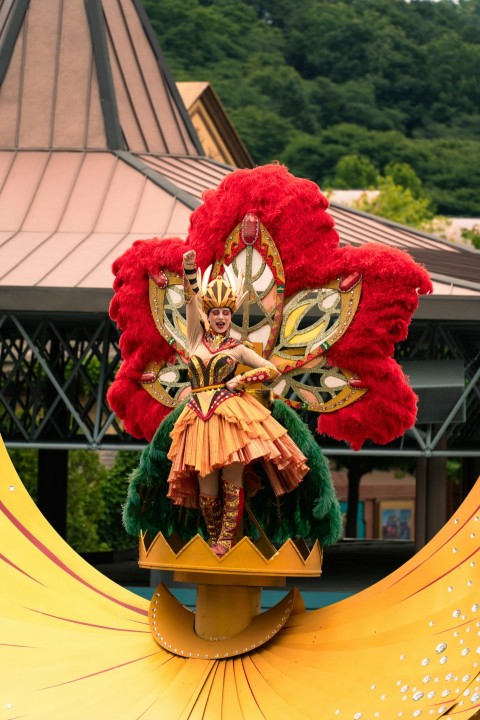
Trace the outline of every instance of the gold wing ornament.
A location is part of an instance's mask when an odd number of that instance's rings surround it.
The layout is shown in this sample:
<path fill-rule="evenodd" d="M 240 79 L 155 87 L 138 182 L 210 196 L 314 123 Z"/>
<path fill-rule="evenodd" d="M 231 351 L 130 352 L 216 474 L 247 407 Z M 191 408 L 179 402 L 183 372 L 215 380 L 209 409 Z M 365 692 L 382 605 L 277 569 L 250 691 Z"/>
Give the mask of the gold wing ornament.
<path fill-rule="evenodd" d="M 185 304 L 183 282 L 180 276 L 172 272 L 160 270 L 155 276 L 149 278 L 149 298 L 152 315 L 158 331 L 176 352 L 175 360 L 171 363 L 151 361 L 142 374 L 140 382 L 147 392 L 155 399 L 167 407 L 174 409 L 191 391 L 186 362 L 187 353 L 186 322 L 184 312 Z"/>
<path fill-rule="evenodd" d="M 305 289 L 285 300 L 285 274 L 280 254 L 269 232 L 254 214 L 248 214 L 227 238 L 223 255 L 214 265 L 211 277 L 222 274 L 227 266 L 237 277 L 243 273 L 243 287 L 249 298 L 232 317 L 231 335 L 252 345 L 256 351 L 275 365 L 282 375 L 271 386 L 273 396 L 295 408 L 323 412 L 332 412 L 359 399 L 367 391 L 349 369 L 329 366 L 324 352 L 343 336 L 354 318 L 361 297 L 362 281 L 359 273 L 336 279 L 323 287 Z M 177 353 L 174 363 L 150 363 L 143 373 L 141 383 L 150 395 L 168 407 L 174 408 L 190 391 L 185 360 L 187 355 L 186 328 L 183 281 L 177 274 L 161 271 L 149 280 L 150 307 L 158 331 Z"/>
<path fill-rule="evenodd" d="M 345 278 L 340 278 L 318 289 L 301 291 L 291 297 L 284 309 L 283 318 L 274 350 L 269 359 L 283 373 L 272 387 L 273 394 L 293 407 L 319 412 L 332 412 L 355 401 L 366 392 L 359 379 L 347 369 L 329 365 L 325 352 L 342 337 L 352 321 L 359 303 L 361 294 L 361 277 L 356 274 Z"/>

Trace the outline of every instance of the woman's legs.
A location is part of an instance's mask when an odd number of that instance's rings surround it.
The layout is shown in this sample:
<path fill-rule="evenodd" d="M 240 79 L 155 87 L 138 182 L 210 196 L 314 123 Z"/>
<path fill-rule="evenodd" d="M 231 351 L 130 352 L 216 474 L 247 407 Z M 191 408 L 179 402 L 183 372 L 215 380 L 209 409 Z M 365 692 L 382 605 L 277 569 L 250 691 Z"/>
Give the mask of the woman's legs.
<path fill-rule="evenodd" d="M 219 495 L 219 471 L 215 470 L 207 475 L 198 477 L 200 494 L 199 495 L 199 506 L 205 521 L 211 544 L 213 545 L 217 543 L 220 534 L 222 523 L 222 501 Z"/>
<path fill-rule="evenodd" d="M 204 476 L 198 476 L 199 488 L 200 493 L 213 497 L 217 497 L 219 493 L 219 476 L 220 474 L 218 468 L 210 473 Z"/>
<path fill-rule="evenodd" d="M 243 464 L 236 462 L 221 469 L 221 481 L 219 470 L 215 470 L 205 476 L 199 476 L 199 505 L 204 518 L 210 538 L 212 549 L 218 556 L 222 556 L 233 546 L 238 526 L 242 517 L 244 501 L 243 480 Z M 221 494 L 218 493 L 221 484 Z"/>
<path fill-rule="evenodd" d="M 229 482 L 238 487 L 243 488 L 243 464 L 239 462 L 235 462 L 230 465 L 222 468 L 222 481 L 224 480 Z"/>
<path fill-rule="evenodd" d="M 222 477 L 221 482 L 223 502 L 223 513 L 221 527 L 217 542 L 212 547 L 213 552 L 219 556 L 223 556 L 234 544 L 237 529 L 242 517 L 244 501 L 243 480 L 243 464 L 236 462 L 228 466 L 222 468 Z"/>

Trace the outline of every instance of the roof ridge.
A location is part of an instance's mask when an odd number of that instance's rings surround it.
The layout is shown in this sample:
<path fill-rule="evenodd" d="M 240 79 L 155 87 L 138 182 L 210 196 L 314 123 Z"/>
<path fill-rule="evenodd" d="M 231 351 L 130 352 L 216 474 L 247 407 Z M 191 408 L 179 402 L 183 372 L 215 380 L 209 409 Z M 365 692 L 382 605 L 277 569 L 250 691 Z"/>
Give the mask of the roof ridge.
<path fill-rule="evenodd" d="M 480 251 L 475 248 L 448 240 L 437 235 L 432 234 L 417 228 L 399 223 L 381 216 L 372 214 L 335 201 L 329 201 L 329 207 L 333 209 L 337 209 L 344 212 L 366 218 L 396 230 L 400 230 L 408 234 L 427 239 L 436 243 L 445 245 L 453 249 L 460 251 L 465 251 L 479 256 Z"/>

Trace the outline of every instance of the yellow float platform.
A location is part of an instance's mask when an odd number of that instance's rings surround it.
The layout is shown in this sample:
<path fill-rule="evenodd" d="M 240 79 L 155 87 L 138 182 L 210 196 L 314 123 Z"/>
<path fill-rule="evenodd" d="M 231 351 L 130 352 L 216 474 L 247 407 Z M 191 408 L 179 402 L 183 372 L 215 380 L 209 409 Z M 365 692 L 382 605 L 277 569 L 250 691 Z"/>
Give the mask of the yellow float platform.
<path fill-rule="evenodd" d="M 321 572 L 322 552 L 317 541 L 311 551 L 303 540 L 288 540 L 277 550 L 263 534 L 255 544 L 245 536 L 225 555 L 220 558 L 213 554 L 208 544 L 198 534 L 185 544 L 176 534 L 167 539 L 160 532 L 151 543 L 148 536 L 140 536 L 139 563 L 141 567 L 174 571 L 174 580 L 197 584 L 196 611 L 192 613 L 180 604 L 162 584 L 158 587 L 152 599 L 149 610 L 149 622 L 153 638 L 165 649 L 175 654 L 190 658 L 235 657 L 249 652 L 270 641 L 284 626 L 292 612 L 305 612 L 305 607 L 298 591 L 292 591 L 275 607 L 261 614 L 261 589 L 265 586 L 283 586 L 287 576 L 319 576 Z"/>
<path fill-rule="evenodd" d="M 310 612 L 294 606 L 279 632 L 260 647 L 235 657 L 188 658 L 174 654 L 155 642 L 149 628 L 149 603 L 107 579 L 82 560 L 52 529 L 29 498 L 1 444 L 0 461 L 0 720 L 26 719 L 31 720 L 138 720 L 279 720 L 361 720 L 408 718 L 470 720 L 480 715 L 480 541 L 480 482 L 458 511 L 432 541 L 400 569 L 359 594 L 326 608 Z"/>

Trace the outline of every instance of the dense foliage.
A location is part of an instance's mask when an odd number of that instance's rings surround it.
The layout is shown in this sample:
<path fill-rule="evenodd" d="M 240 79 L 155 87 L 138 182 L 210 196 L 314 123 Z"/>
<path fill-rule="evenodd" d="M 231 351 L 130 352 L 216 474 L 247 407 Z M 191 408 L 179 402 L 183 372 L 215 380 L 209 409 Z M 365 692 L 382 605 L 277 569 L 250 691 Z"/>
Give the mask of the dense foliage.
<path fill-rule="evenodd" d="M 477 69 L 480 65 L 480 0 L 410 0 L 196 0 L 143 0 L 175 80 L 207 80 L 214 86 L 257 164 L 281 160 L 295 173 L 316 180 L 324 189 L 334 184 L 339 163 L 346 155 L 366 158 L 379 175 L 385 176 L 385 166 L 392 161 L 410 165 L 422 182 L 426 194 L 439 214 L 479 216 L 480 178 L 480 83 Z"/>
<path fill-rule="evenodd" d="M 102 464 L 99 453 L 86 450 L 70 450 L 68 464 L 67 529 L 67 541 L 76 550 L 83 553 L 99 551 L 116 550 L 133 546 L 132 540 L 125 532 L 122 522 L 122 506 L 126 498 L 129 474 L 138 463 L 138 454 L 134 452 L 118 452 L 112 467 L 108 469 Z M 37 449 L 10 449 L 9 454 L 20 478 L 33 499 L 37 500 L 38 453 Z"/>

